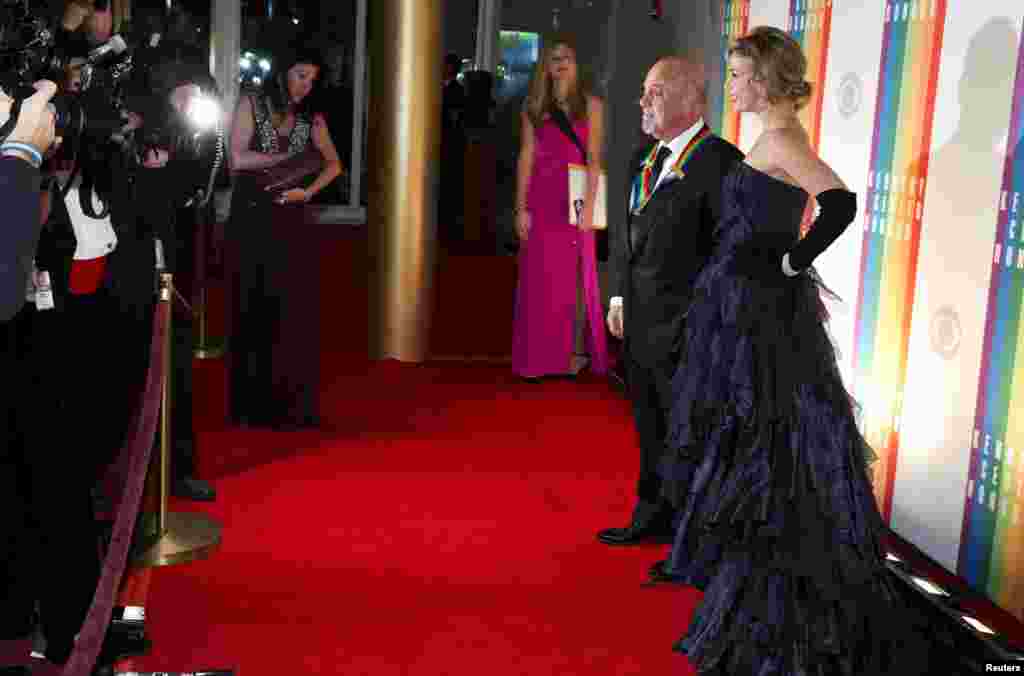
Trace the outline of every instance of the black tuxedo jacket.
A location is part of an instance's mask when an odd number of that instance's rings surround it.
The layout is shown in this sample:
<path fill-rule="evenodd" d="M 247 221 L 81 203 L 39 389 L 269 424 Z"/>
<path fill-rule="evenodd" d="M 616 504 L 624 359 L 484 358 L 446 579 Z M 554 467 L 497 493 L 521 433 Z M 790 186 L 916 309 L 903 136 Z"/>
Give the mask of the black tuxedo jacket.
<path fill-rule="evenodd" d="M 638 363 L 652 366 L 669 358 L 680 348 L 685 314 L 691 301 L 693 284 L 711 252 L 713 230 L 720 216 L 723 178 L 744 156 L 736 147 L 712 134 L 694 153 L 682 179 L 667 179 L 658 186 L 642 213 L 634 216 L 629 210 L 629 197 L 633 182 L 652 146 L 641 148 L 632 157 L 627 188 L 627 213 L 611 227 L 610 240 L 611 295 L 623 297 L 625 351 Z M 639 241 L 633 247 L 630 234 L 635 227 Z"/>
<path fill-rule="evenodd" d="M 0 202 L 4 208 L 3 225 L 0 229 L 0 322 L 5 322 L 13 318 L 25 303 L 25 291 L 40 231 L 39 171 L 20 158 L 2 157 L 0 161 Z"/>

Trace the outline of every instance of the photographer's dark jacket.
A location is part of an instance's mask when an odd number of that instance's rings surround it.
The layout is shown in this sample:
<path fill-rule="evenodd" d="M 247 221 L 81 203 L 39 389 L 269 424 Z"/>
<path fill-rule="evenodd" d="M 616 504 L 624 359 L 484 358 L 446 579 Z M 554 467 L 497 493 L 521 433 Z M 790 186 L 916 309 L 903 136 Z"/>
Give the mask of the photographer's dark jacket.
<path fill-rule="evenodd" d="M 111 199 L 111 221 L 118 239 L 118 245 L 108 260 L 106 285 L 126 308 L 142 312 L 154 303 L 156 288 L 155 268 L 156 264 L 155 239 L 160 238 L 164 243 L 172 241 L 172 190 L 168 180 L 171 173 L 170 168 L 152 169 L 124 166 L 121 170 L 125 178 L 115 183 Z"/>
<path fill-rule="evenodd" d="M 32 269 L 32 259 L 40 234 L 40 205 L 39 194 L 40 172 L 23 160 L 15 157 L 0 157 L 0 204 L 3 210 L 3 225 L 0 229 L 0 321 L 8 321 L 24 306 L 28 277 Z"/>
<path fill-rule="evenodd" d="M 108 190 L 101 191 L 110 204 L 111 223 L 117 237 L 117 246 L 107 258 L 102 285 L 116 298 L 125 310 L 142 317 L 154 302 L 156 287 L 155 267 L 156 263 L 155 238 L 169 243 L 173 237 L 171 190 L 168 184 L 169 168 L 149 169 L 134 166 L 117 152 L 109 156 L 109 169 L 112 180 Z M 56 307 L 60 308 L 69 291 L 69 279 L 77 241 L 64 201 L 55 196 L 52 203 L 50 216 L 43 230 L 36 256 L 37 267 L 50 273 Z"/>

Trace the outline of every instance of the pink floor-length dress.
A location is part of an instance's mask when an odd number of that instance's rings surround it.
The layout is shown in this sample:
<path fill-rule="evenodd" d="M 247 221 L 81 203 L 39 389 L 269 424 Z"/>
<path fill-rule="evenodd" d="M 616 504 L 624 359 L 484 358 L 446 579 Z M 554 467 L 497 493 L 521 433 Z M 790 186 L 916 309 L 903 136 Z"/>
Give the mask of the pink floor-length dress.
<path fill-rule="evenodd" d="M 534 130 L 535 138 L 533 167 L 527 190 L 527 205 L 532 220 L 528 239 L 520 246 L 513 332 L 512 361 L 514 373 L 527 377 L 560 374 L 568 372 L 575 347 L 575 331 L 577 288 L 577 267 L 581 267 L 587 322 L 585 344 L 593 373 L 602 374 L 608 372 L 609 360 L 597 270 L 594 232 L 580 232 L 569 220 L 568 163 L 582 164 L 579 148 L 550 120 L 546 120 Z M 588 122 L 583 120 L 574 123 L 575 133 L 586 147 L 589 134 Z"/>

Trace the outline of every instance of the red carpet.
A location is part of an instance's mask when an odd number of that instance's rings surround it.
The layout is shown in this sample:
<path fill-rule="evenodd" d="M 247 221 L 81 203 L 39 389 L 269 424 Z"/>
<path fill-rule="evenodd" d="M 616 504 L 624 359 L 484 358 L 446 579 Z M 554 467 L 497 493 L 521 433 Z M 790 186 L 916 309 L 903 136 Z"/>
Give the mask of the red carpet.
<path fill-rule="evenodd" d="M 506 367 L 405 364 L 380 361 L 338 378 L 324 395 L 329 430 L 289 434 L 215 430 L 201 435 L 199 443 L 223 456 L 204 467 L 204 475 L 215 480 L 219 500 L 208 510 L 224 524 L 224 545 L 210 560 L 155 571 L 147 605 L 147 628 L 155 650 L 134 668 L 151 670 L 235 667 L 242 676 L 293 674 L 686 674 L 690 666 L 670 648 L 686 626 L 699 595 L 690 589 L 641 589 L 646 567 L 661 556 L 665 546 L 613 549 L 595 542 L 595 530 L 627 521 L 637 458 L 627 407 L 620 395 L 598 380 L 530 385 L 517 381 Z"/>
<path fill-rule="evenodd" d="M 514 378 L 508 367 L 449 362 L 418 365 L 365 361 L 366 255 L 359 231 L 335 231 L 324 239 L 324 336 L 322 412 L 326 428 L 316 432 L 279 433 L 225 428 L 227 393 L 222 361 L 196 361 L 195 408 L 201 476 L 215 482 L 219 500 L 205 509 L 224 525 L 223 545 L 209 560 L 133 574 L 121 602 L 145 602 L 152 654 L 119 666 L 140 671 L 234 668 L 239 676 L 298 674 L 393 675 L 532 675 L 693 674 L 691 666 L 670 648 L 686 627 L 700 594 L 686 587 L 641 588 L 649 564 L 663 556 L 666 545 L 614 549 L 595 542 L 597 529 L 626 523 L 631 507 L 638 454 L 626 401 L 597 378 L 529 385 Z M 496 357 L 507 353 L 514 268 L 505 258 L 441 257 L 431 351 L 439 355 Z M 1011 636 L 1021 636 L 1019 622 L 989 605 L 979 618 Z M 220 335 L 222 295 L 213 289 L 211 335 Z M 932 578 L 955 590 L 950 574 L 938 570 Z M 466 309 L 472 307 L 473 331 L 465 331 Z M 171 502 L 174 510 L 198 509 L 194 504 Z M 921 555 L 896 549 L 910 561 Z"/>

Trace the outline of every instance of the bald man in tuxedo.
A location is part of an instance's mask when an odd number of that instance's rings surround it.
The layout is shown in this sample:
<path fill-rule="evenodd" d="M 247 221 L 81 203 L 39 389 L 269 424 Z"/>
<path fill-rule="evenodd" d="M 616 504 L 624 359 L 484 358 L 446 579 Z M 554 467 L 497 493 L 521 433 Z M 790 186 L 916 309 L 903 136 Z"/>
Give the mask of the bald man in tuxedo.
<path fill-rule="evenodd" d="M 686 314 L 696 277 L 710 253 L 713 229 L 719 218 L 723 178 L 743 156 L 734 146 L 710 132 L 703 118 L 708 98 L 705 66 L 690 57 L 668 56 L 657 61 L 645 77 L 641 101 L 643 130 L 656 141 L 636 151 L 630 169 L 629 206 L 622 225 L 610 233 L 610 264 L 612 297 L 607 320 L 611 333 L 623 340 L 623 357 L 640 449 L 640 464 L 635 506 L 629 525 L 599 531 L 598 540 L 608 545 L 634 545 L 653 539 L 671 539 L 676 514 L 663 495 L 663 481 L 688 482 L 687 476 L 662 477 L 658 468 L 664 453 L 667 411 L 671 405 L 671 379 L 677 369 Z"/>

